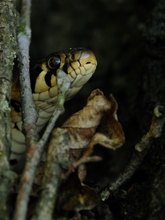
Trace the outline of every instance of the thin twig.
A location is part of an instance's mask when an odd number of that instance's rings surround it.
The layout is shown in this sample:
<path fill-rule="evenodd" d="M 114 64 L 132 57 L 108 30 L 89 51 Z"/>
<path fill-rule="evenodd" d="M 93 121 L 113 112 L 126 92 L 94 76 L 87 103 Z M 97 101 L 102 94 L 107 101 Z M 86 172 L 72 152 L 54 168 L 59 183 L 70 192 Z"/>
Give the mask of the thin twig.
<path fill-rule="evenodd" d="M 150 147 L 153 140 L 154 139 L 160 137 L 162 133 L 162 131 L 165 121 L 164 107 L 162 106 L 156 106 L 154 110 L 152 121 L 148 132 L 144 135 L 139 143 L 135 145 L 135 151 L 128 165 L 122 174 L 113 182 L 101 192 L 101 197 L 104 202 L 107 198 L 108 199 L 112 192 L 116 191 L 120 186 L 131 178 L 137 169 L 140 165 L 143 159 L 147 153 L 147 151 Z"/>
<path fill-rule="evenodd" d="M 111 193 L 115 191 L 123 184 L 131 178 L 134 173 L 141 163 L 141 162 L 146 154 L 146 151 L 145 154 L 142 154 L 135 152 L 132 157 L 128 165 L 122 174 L 107 187 L 101 192 L 101 197 L 103 201 L 107 200 L 111 194 Z"/>

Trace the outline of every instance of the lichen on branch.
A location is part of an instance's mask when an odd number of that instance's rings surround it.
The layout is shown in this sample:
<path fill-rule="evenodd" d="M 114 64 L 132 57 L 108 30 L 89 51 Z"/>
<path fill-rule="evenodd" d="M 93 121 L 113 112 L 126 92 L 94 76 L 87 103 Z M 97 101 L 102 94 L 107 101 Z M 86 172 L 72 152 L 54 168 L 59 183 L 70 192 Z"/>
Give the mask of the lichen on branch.
<path fill-rule="evenodd" d="M 9 160 L 8 162 L 10 147 L 11 146 L 10 139 L 10 108 L 9 104 L 11 87 L 12 73 L 13 66 L 14 62 L 14 59 L 16 55 L 16 17 L 15 2 L 10 0 L 2 0 L 0 3 L 0 62 L 0 196 L 1 200 L 0 205 L 0 219 L 5 220 L 9 219 L 8 212 L 8 205 L 7 200 L 12 188 L 12 186 L 16 177 L 16 174 L 10 170 Z"/>

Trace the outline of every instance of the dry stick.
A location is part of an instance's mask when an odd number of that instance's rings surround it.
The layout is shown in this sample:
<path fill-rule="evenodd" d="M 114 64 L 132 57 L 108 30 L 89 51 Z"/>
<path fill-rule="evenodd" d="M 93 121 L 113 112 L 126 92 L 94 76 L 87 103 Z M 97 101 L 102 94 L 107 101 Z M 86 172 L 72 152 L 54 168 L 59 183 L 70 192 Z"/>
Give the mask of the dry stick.
<path fill-rule="evenodd" d="M 16 55 L 16 14 L 14 1 L 8 0 L 1 0 L 0 3 L 0 220 L 9 220 L 8 205 L 8 197 L 11 192 L 14 181 L 16 177 L 16 174 L 10 170 L 10 167 L 8 159 L 9 157 L 9 151 L 11 143 L 10 142 L 10 126 L 11 128 L 10 119 L 10 108 L 9 104 L 11 87 L 12 76 L 13 62 Z"/>
<path fill-rule="evenodd" d="M 124 171 L 115 181 L 110 184 L 110 186 L 109 186 L 101 192 L 101 197 L 102 201 L 104 201 L 108 199 L 112 192 L 116 191 L 119 187 L 132 177 L 132 176 L 141 163 L 141 162 L 146 154 L 146 152 L 142 154 L 140 153 L 135 152 L 132 157 L 131 160 L 128 165 Z"/>
<path fill-rule="evenodd" d="M 151 145 L 153 139 L 160 137 L 162 133 L 162 131 L 165 121 L 164 107 L 162 106 L 156 106 L 154 110 L 152 121 L 148 132 L 144 135 L 139 143 L 135 145 L 135 147 L 136 151 L 134 153 L 130 162 L 123 173 L 113 182 L 104 190 L 101 193 L 101 197 L 104 202 L 107 198 L 108 199 L 112 192 L 116 191 L 121 185 L 130 179 L 137 169 L 141 163 L 143 159 L 147 153 L 147 151 Z"/>

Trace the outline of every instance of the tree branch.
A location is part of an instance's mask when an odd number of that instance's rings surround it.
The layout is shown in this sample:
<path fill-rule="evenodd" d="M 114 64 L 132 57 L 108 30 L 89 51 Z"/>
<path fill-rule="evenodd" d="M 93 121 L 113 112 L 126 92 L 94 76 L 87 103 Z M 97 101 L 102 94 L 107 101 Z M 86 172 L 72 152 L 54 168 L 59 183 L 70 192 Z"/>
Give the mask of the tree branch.
<path fill-rule="evenodd" d="M 104 190 L 101 193 L 102 200 L 104 201 L 109 198 L 110 194 L 115 191 L 123 184 L 130 179 L 135 172 L 138 168 L 141 163 L 147 152 L 147 151 L 151 145 L 153 139 L 157 138 L 161 136 L 163 127 L 165 122 L 165 118 L 164 107 L 162 106 L 156 106 L 153 113 L 153 116 L 149 130 L 142 138 L 139 143 L 138 142 L 135 146 L 135 151 L 130 162 L 123 173 L 113 182 Z"/>
<path fill-rule="evenodd" d="M 20 84 L 21 90 L 22 106 L 23 122 L 23 126 L 25 131 L 26 143 L 27 148 L 29 148 L 29 151 L 34 149 L 35 148 L 38 134 L 37 135 L 37 130 L 35 124 L 37 117 L 35 106 L 33 102 L 32 95 L 30 80 L 29 69 L 29 50 L 31 34 L 30 24 L 31 4 L 31 0 L 22 0 L 21 14 L 20 17 L 19 32 L 17 37 L 18 43 L 18 55 L 20 66 Z M 32 184 L 31 183 L 29 187 L 24 186 L 22 183 L 24 181 L 24 177 L 27 177 L 26 172 L 26 170 L 24 170 L 21 182 L 20 190 L 19 190 L 16 203 L 16 211 L 15 209 L 14 219 L 21 220 L 25 219 L 26 215 L 28 200 L 29 200 L 29 196 Z M 26 165 L 27 167 L 29 158 L 28 159 L 29 154 L 27 154 L 27 158 Z M 24 192 L 23 196 L 21 195 L 22 191 Z"/>
<path fill-rule="evenodd" d="M 37 114 L 35 110 L 35 106 L 33 102 L 32 95 L 30 80 L 29 67 L 29 50 L 31 34 L 30 23 L 30 16 L 31 12 L 30 10 L 31 4 L 31 0 L 22 0 L 21 16 L 20 17 L 19 32 L 17 37 L 18 41 L 18 55 L 20 67 L 20 85 L 21 89 L 22 107 L 23 118 L 25 134 L 26 134 L 26 143 L 28 147 L 34 144 L 37 138 L 37 134 L 36 132 L 37 130 L 35 124 L 37 118 Z"/>

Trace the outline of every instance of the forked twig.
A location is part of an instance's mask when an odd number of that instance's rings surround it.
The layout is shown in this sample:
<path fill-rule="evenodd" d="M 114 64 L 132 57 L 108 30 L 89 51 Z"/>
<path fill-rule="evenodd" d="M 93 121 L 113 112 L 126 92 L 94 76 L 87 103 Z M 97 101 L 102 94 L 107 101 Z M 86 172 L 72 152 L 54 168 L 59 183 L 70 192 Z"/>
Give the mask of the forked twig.
<path fill-rule="evenodd" d="M 21 182 L 17 199 L 16 210 L 15 215 L 15 219 L 19 219 L 22 220 L 26 218 L 26 215 L 28 204 L 29 199 L 32 186 L 35 175 L 36 168 L 38 164 L 40 159 L 46 143 L 51 131 L 53 128 L 57 119 L 64 111 L 64 107 L 63 107 L 65 100 L 65 94 L 68 89 L 70 86 L 70 82 L 66 74 L 59 70 L 58 72 L 57 70 L 57 85 L 59 89 L 59 93 L 57 99 L 57 103 L 56 108 L 43 135 L 41 139 L 35 144 L 30 146 L 27 153 L 27 158 L 28 158 L 25 164 L 25 167 L 21 177 Z M 20 207 L 23 203 L 24 207 Z"/>

